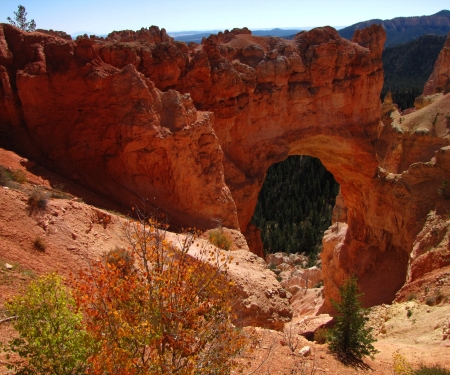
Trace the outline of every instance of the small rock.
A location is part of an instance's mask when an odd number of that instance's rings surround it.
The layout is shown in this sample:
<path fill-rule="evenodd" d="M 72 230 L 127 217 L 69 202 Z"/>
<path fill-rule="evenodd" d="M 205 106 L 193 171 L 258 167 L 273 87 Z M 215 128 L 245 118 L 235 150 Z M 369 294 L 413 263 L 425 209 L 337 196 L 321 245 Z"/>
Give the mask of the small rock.
<path fill-rule="evenodd" d="M 307 346 L 303 347 L 303 348 L 299 350 L 299 355 L 303 356 L 304 357 L 309 356 L 311 354 L 311 350 L 310 346 Z"/>
<path fill-rule="evenodd" d="M 74 241 L 75 240 L 77 239 L 77 234 L 73 232 L 71 235 Z"/>
<path fill-rule="evenodd" d="M 13 267 L 11 264 L 5 263 L 5 268 L 8 269 L 12 269 Z"/>

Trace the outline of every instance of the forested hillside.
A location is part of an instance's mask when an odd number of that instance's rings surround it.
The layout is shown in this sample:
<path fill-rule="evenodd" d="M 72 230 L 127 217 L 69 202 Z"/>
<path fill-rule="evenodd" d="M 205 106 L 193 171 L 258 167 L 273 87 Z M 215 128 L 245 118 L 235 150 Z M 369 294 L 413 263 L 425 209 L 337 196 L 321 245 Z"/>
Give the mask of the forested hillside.
<path fill-rule="evenodd" d="M 286 161 L 272 165 L 269 169 L 263 186 L 259 195 L 259 200 L 251 223 L 261 229 L 261 235 L 266 253 L 271 253 L 279 251 L 284 251 L 292 253 L 303 252 L 309 254 L 318 253 L 324 231 L 331 225 L 331 214 L 339 188 L 332 175 L 324 168 L 319 159 L 306 156 L 291 156 Z"/>
<path fill-rule="evenodd" d="M 385 45 L 385 48 L 408 42 L 426 34 L 430 34 L 446 36 L 450 30 L 450 10 L 443 10 L 435 14 L 428 16 L 406 17 L 399 17 L 387 20 L 375 19 L 364 21 L 341 29 L 337 31 L 341 36 L 347 39 L 351 39 L 355 31 L 369 26 L 372 24 L 381 24 L 385 30 L 387 37 Z"/>
<path fill-rule="evenodd" d="M 445 43 L 446 37 L 434 35 L 424 35 L 419 38 L 404 44 L 398 45 L 393 47 L 385 48 L 382 55 L 385 80 L 383 89 L 380 96 L 384 98 L 385 94 L 390 90 L 394 101 L 402 110 L 413 107 L 415 98 L 422 93 L 424 85 L 432 72 L 436 60 Z"/>

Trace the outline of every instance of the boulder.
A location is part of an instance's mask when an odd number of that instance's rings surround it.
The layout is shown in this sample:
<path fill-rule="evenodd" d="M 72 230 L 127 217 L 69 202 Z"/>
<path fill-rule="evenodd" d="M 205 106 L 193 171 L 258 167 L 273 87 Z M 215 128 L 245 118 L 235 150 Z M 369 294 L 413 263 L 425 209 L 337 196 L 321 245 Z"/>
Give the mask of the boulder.
<path fill-rule="evenodd" d="M 298 353 L 300 356 L 305 357 L 310 356 L 311 354 L 311 348 L 310 346 L 306 346 L 302 348 L 301 348 Z"/>

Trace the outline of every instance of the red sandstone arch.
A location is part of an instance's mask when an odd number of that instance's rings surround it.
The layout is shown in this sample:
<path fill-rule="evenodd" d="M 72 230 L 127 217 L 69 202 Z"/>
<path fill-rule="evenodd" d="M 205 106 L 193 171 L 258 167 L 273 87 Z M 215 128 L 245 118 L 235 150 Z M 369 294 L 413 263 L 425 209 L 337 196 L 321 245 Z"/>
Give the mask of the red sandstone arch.
<path fill-rule="evenodd" d="M 153 198 L 157 206 L 170 213 L 174 221 L 208 229 L 219 219 L 225 226 L 246 231 L 257 201 L 258 194 L 268 167 L 290 155 L 303 154 L 318 157 L 341 185 L 341 193 L 347 207 L 347 230 L 343 245 L 323 252 L 326 296 L 336 297 L 337 285 L 350 274 L 356 275 L 364 292 L 366 306 L 390 301 L 405 281 L 408 258 L 414 238 L 424 221 L 431 205 L 420 199 L 421 190 L 415 184 L 422 175 L 442 174 L 442 168 L 434 172 L 413 170 L 406 176 L 391 177 L 387 172 L 399 173 L 403 170 L 384 170 L 380 168 L 388 156 L 392 132 L 380 122 L 380 93 L 383 82 L 381 56 L 385 35 L 382 27 L 374 25 L 355 34 L 352 41 L 341 39 L 334 29 L 326 27 L 300 33 L 291 41 L 278 38 L 254 37 L 245 29 L 211 35 L 198 46 L 174 42 L 163 30 L 153 27 L 135 32 L 115 32 L 106 39 L 82 38 L 75 42 L 40 33 L 26 33 L 4 23 L 0 27 L 0 132 L 8 136 L 16 149 L 75 180 L 128 205 L 139 196 Z M 408 162 L 429 160 L 429 153 L 420 160 L 409 158 Z"/>

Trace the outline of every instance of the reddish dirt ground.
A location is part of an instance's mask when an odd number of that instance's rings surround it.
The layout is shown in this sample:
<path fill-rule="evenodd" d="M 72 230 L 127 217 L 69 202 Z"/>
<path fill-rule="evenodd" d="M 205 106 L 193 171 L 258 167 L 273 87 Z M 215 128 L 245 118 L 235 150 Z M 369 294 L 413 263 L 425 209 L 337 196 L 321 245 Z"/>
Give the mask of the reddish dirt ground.
<path fill-rule="evenodd" d="M 126 241 L 121 234 L 124 217 L 97 207 L 121 210 L 110 202 L 30 162 L 11 152 L 0 149 L 0 164 L 13 171 L 20 170 L 26 174 L 27 181 L 21 184 L 13 183 L 8 187 L 0 187 L 0 320 L 5 317 L 4 304 L 7 299 L 20 292 L 27 283 L 39 275 L 54 271 L 68 277 L 86 264 L 86 258 L 95 257 L 117 246 L 125 245 Z M 358 374 L 366 372 L 376 374 L 392 374 L 393 353 L 399 353 L 417 367 L 420 363 L 444 365 L 450 368 L 450 349 L 442 339 L 442 329 L 450 317 L 450 306 L 447 298 L 438 305 L 430 307 L 422 303 L 410 301 L 372 309 L 370 324 L 374 327 L 377 340 L 375 346 L 379 351 L 374 360 L 367 359 L 358 367 L 345 366 L 334 358 L 326 346 L 309 341 L 299 334 L 305 330 L 306 315 L 314 316 L 320 290 L 310 290 L 301 301 L 296 300 L 294 308 L 296 312 L 292 325 L 293 329 L 291 339 L 297 346 L 293 354 L 288 346 L 281 344 L 287 340 L 282 333 L 265 329 L 256 328 L 257 338 L 254 351 L 245 353 L 242 360 L 251 364 L 245 374 Z M 30 192 L 37 186 L 43 188 L 50 197 L 45 211 L 36 210 L 31 213 L 27 203 Z M 0 323 L 0 341 L 6 342 L 15 334 L 11 322 Z M 0 353 L 0 375 L 7 374 L 5 353 Z M 34 242 L 39 237 L 46 244 L 45 251 L 36 249 Z M 303 357 L 297 352 L 305 346 L 311 346 L 311 355 Z M 80 197 L 85 201 L 96 205 L 96 207 L 83 203 Z"/>

